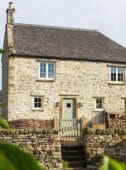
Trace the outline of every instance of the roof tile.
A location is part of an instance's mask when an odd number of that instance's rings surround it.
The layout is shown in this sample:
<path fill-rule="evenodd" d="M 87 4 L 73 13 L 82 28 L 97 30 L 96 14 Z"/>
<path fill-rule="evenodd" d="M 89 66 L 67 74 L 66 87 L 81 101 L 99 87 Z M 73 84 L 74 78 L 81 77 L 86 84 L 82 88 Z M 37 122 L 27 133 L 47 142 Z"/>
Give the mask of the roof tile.
<path fill-rule="evenodd" d="M 74 29 L 66 28 L 54 27 L 42 26 L 23 24 L 15 24 L 14 27 L 13 31 L 14 39 L 14 50 L 13 54 L 16 55 L 32 56 L 56 58 L 67 59 L 73 59 L 102 61 L 121 62 L 125 62 L 126 64 L 126 49 L 117 43 L 113 41 L 101 33 L 97 31 L 81 29 Z"/>

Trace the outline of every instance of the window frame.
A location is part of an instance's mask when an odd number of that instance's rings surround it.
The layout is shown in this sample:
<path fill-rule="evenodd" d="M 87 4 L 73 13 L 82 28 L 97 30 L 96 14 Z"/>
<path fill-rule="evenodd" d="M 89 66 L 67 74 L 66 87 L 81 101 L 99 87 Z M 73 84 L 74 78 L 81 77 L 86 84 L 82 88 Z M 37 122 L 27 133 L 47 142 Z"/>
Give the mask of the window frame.
<path fill-rule="evenodd" d="M 124 103 L 124 111 L 126 114 L 126 98 L 122 99 L 125 101 L 123 101 Z"/>
<path fill-rule="evenodd" d="M 98 97 L 96 98 L 95 99 L 95 111 L 103 111 L 104 109 L 104 98 Z M 96 104 L 97 100 L 98 99 L 102 100 L 102 108 L 97 108 L 97 102 Z"/>
<path fill-rule="evenodd" d="M 121 66 L 110 66 L 109 71 L 109 80 L 110 84 L 124 84 L 125 82 L 125 67 Z M 111 76 L 112 72 L 112 68 L 115 68 L 116 70 L 116 81 L 113 80 L 112 82 Z M 123 69 L 123 81 L 119 81 L 118 79 L 119 75 L 119 70 L 120 68 Z"/>
<path fill-rule="evenodd" d="M 32 109 L 35 110 L 43 110 L 43 96 L 33 96 L 32 99 Z M 40 98 L 41 100 L 41 107 L 35 107 L 34 103 L 35 105 L 35 98 Z"/>
<path fill-rule="evenodd" d="M 56 68 L 56 64 L 57 63 L 53 62 L 49 61 L 51 62 L 40 62 L 39 65 L 38 78 L 38 80 L 49 81 L 54 81 L 55 80 Z M 41 72 L 40 73 L 41 69 L 41 64 L 46 64 L 46 74 L 45 72 L 46 76 L 44 77 L 42 77 L 40 76 Z M 49 74 L 49 64 L 53 64 L 54 70 L 53 77 L 50 78 L 48 72 Z"/>

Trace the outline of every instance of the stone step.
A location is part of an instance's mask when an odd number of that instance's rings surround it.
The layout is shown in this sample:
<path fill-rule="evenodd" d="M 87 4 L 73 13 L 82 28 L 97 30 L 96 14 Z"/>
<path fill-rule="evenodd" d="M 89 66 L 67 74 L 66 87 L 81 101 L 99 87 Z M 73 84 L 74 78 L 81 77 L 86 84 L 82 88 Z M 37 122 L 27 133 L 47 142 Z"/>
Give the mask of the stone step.
<path fill-rule="evenodd" d="M 84 151 L 69 151 L 71 152 L 67 151 L 62 151 L 62 155 L 64 158 L 65 155 L 70 156 L 83 156 L 84 158 Z"/>
<path fill-rule="evenodd" d="M 62 150 L 66 150 L 67 152 L 67 150 L 71 151 L 75 150 L 74 151 L 78 150 L 76 151 L 81 150 L 83 150 L 83 146 L 64 146 L 63 145 Z"/>
<path fill-rule="evenodd" d="M 68 167 L 71 168 L 84 168 L 85 166 L 85 165 L 84 161 L 69 161 L 68 163 Z"/>
<path fill-rule="evenodd" d="M 63 160 L 68 162 L 69 161 L 84 161 L 84 155 L 77 154 L 79 155 L 63 155 L 62 158 Z"/>
<path fill-rule="evenodd" d="M 75 145 L 77 146 L 62 146 L 62 159 L 68 163 L 68 170 L 85 170 L 85 165 L 86 167 L 85 163 L 85 159 L 84 150 L 83 146 L 79 145 Z"/>
<path fill-rule="evenodd" d="M 86 168 L 83 167 L 80 167 L 80 168 L 66 168 L 65 170 L 87 170 Z M 64 170 L 64 169 L 63 169 Z"/>

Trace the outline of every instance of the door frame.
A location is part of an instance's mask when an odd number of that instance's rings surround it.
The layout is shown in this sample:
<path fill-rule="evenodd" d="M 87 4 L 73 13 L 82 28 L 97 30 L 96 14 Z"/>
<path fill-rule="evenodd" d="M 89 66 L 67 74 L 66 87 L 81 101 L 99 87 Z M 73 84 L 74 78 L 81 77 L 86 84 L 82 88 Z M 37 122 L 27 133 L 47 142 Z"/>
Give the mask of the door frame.
<path fill-rule="evenodd" d="M 66 99 L 71 99 L 75 100 L 75 117 L 78 118 L 78 109 L 77 105 L 78 101 L 78 95 L 60 95 L 60 105 L 59 110 L 60 112 L 59 117 L 62 118 L 63 110 L 63 100 Z"/>

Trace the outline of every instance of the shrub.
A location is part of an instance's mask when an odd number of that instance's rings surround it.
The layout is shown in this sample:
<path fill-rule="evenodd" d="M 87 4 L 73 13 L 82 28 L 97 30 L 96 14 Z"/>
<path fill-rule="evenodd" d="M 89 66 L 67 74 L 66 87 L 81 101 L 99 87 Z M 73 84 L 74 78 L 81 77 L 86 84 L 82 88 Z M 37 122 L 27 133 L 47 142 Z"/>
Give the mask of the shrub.
<path fill-rule="evenodd" d="M 100 169 L 101 170 L 126 170 L 126 165 L 120 162 L 116 161 L 111 158 L 107 157 L 109 156 L 104 156 L 103 164 Z"/>

